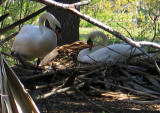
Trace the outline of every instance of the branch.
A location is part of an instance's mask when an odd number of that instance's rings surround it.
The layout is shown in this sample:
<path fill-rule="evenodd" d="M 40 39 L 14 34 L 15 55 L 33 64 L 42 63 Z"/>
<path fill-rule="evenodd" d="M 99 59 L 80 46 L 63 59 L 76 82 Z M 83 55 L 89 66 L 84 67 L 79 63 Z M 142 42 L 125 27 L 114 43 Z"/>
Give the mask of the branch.
<path fill-rule="evenodd" d="M 155 18 L 151 20 L 153 20 L 153 25 L 154 35 L 151 41 L 152 43 L 155 39 L 157 34 L 156 30 L 157 28 L 156 20 L 157 22 L 158 18 L 160 15 L 158 15 L 154 17 Z"/>
<path fill-rule="evenodd" d="M 155 98 L 160 99 L 160 97 L 155 95 L 154 95 L 144 92 L 130 88 L 119 85 L 116 85 L 112 83 L 108 83 L 101 81 L 98 82 L 102 83 L 107 84 L 112 86 L 124 89 L 137 93 L 143 95 L 149 96 Z"/>
<path fill-rule="evenodd" d="M 22 80 L 27 80 L 39 78 L 46 77 L 54 74 L 54 72 L 50 72 L 48 73 L 36 74 L 37 75 L 27 76 L 23 76 L 19 77 L 21 81 Z"/>
<path fill-rule="evenodd" d="M 10 13 L 7 13 L 1 16 L 0 17 L 0 22 L 6 18 L 9 14 Z"/>
<path fill-rule="evenodd" d="M 97 107 L 109 113 L 114 113 L 109 110 L 97 104 L 90 99 L 78 89 L 76 89 L 78 92 L 90 102 Z"/>
<path fill-rule="evenodd" d="M 75 6 L 73 7 L 77 6 L 81 6 L 89 4 L 91 1 L 92 0 L 78 2 L 77 3 L 69 4 L 60 3 L 55 1 L 49 0 L 32 0 L 35 1 L 48 5 L 53 5 L 57 7 L 65 9 L 69 9 L 69 7 Z"/>
<path fill-rule="evenodd" d="M 6 38 L 4 40 L 0 41 L 0 46 L 1 46 L 6 42 L 17 35 L 19 33 L 17 32 L 16 32 L 12 34 Z"/>
<path fill-rule="evenodd" d="M 92 1 L 90 0 L 86 1 L 83 1 L 75 3 L 72 4 L 75 6 L 80 6 L 87 5 Z"/>

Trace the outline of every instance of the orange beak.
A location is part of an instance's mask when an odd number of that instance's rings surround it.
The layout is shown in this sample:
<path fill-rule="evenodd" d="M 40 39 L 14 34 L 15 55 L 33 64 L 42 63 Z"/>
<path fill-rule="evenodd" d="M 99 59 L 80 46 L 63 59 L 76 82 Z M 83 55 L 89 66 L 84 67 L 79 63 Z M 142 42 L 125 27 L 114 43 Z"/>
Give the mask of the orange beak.
<path fill-rule="evenodd" d="M 55 31 L 58 38 L 61 39 L 61 31 L 60 33 L 59 29 L 56 29 Z"/>
<path fill-rule="evenodd" d="M 91 52 L 93 45 L 93 43 L 89 43 L 88 46 L 89 44 L 89 49 Z"/>

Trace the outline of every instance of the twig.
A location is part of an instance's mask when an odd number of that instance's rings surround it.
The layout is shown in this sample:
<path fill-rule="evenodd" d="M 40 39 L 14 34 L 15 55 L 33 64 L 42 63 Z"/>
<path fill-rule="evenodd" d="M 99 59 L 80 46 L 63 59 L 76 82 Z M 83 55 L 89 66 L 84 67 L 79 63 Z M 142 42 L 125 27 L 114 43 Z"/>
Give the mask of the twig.
<path fill-rule="evenodd" d="M 60 93 L 66 92 L 67 91 L 73 88 L 74 87 L 69 87 L 63 88 L 59 87 L 54 89 L 50 92 L 39 96 L 35 99 L 43 99 L 55 94 Z"/>
<path fill-rule="evenodd" d="M 88 1 L 83 1 L 75 3 L 72 4 L 75 6 L 81 6 L 89 4 L 91 1 L 92 0 L 86 0 Z"/>
<path fill-rule="evenodd" d="M 91 0 L 83 1 L 71 4 L 67 4 L 61 3 L 55 1 L 49 0 L 32 0 L 38 2 L 49 5 L 53 5 L 60 8 L 68 9 L 70 7 L 81 6 L 89 4 Z"/>
<path fill-rule="evenodd" d="M 105 63 L 99 63 L 90 65 L 86 66 L 76 67 L 65 69 L 68 71 L 78 70 L 79 71 L 84 70 L 82 71 L 92 70 L 96 69 L 100 67 L 107 66 L 107 64 Z"/>
<path fill-rule="evenodd" d="M 69 74 L 71 75 L 67 78 L 62 86 L 62 88 L 67 87 L 69 87 L 73 85 L 75 80 L 76 74 L 75 73 L 71 73 L 73 74 Z"/>
<path fill-rule="evenodd" d="M 11 54 L 4 52 L 1 51 L 0 53 L 6 56 L 16 58 L 11 55 Z"/>
<path fill-rule="evenodd" d="M 150 17 L 153 21 L 153 24 L 154 28 L 153 26 L 154 31 L 154 35 L 151 41 L 153 42 L 155 40 L 157 33 L 156 31 L 157 27 L 156 22 L 158 18 L 160 15 L 156 15 L 153 20 L 152 18 L 153 17 L 149 14 Z"/>
<path fill-rule="evenodd" d="M 130 73 L 129 73 L 126 71 L 122 69 L 120 69 L 121 72 L 128 77 L 129 77 L 129 79 L 133 80 L 131 81 L 136 81 L 137 83 L 142 84 L 143 82 L 142 81 L 138 81 L 138 80 L 131 77 Z M 126 77 L 125 76 L 125 78 L 126 78 Z"/>
<path fill-rule="evenodd" d="M 160 81 L 160 78 L 152 75 L 138 70 L 131 68 L 130 68 L 126 66 L 122 66 L 127 69 L 129 69 L 127 70 L 135 73 L 139 73 L 139 75 L 140 75 L 147 78 L 148 80 L 148 77 L 152 77 Z"/>
<path fill-rule="evenodd" d="M 106 84 L 116 87 L 117 87 L 131 91 L 136 92 L 136 93 L 148 96 L 155 98 L 160 99 L 160 97 L 150 94 L 149 94 L 145 92 L 140 91 L 126 87 L 118 85 L 116 85 L 112 83 L 108 83 L 101 81 L 98 82 Z"/>
<path fill-rule="evenodd" d="M 7 13 L 1 16 L 0 17 L 0 22 L 6 18 L 9 14 L 10 13 Z"/>
<path fill-rule="evenodd" d="M 160 103 L 160 100 L 147 101 L 135 100 L 124 99 L 124 101 L 135 103 L 140 104 L 155 104 Z"/>
<path fill-rule="evenodd" d="M 6 38 L 4 40 L 0 41 L 0 46 L 1 46 L 6 42 L 14 37 L 19 33 L 17 32 L 14 33 Z"/>
<path fill-rule="evenodd" d="M 20 76 L 19 79 L 24 80 L 26 80 L 38 78 L 46 77 L 54 74 L 54 72 L 48 72 L 50 73 L 45 73 L 33 75 L 31 76 L 32 75 L 28 76 Z"/>
<path fill-rule="evenodd" d="M 97 104 L 90 99 L 80 91 L 77 89 L 76 90 L 83 96 L 90 102 L 94 105 L 103 110 L 109 113 L 113 113 L 111 111 L 105 108 L 104 108 L 101 106 Z"/>
<path fill-rule="evenodd" d="M 51 83 L 43 85 L 35 86 L 35 89 L 38 89 L 45 88 L 53 86 L 62 84 L 64 82 L 58 82 L 54 83 Z"/>
<path fill-rule="evenodd" d="M 147 51 L 147 53 L 151 54 L 155 53 L 159 53 L 160 51 L 160 50 L 155 50 L 157 51 Z M 139 53 L 141 54 L 133 55 L 131 56 L 133 57 L 138 57 L 136 56 L 146 55 L 143 53 Z"/>
<path fill-rule="evenodd" d="M 99 72 L 107 67 L 102 67 L 100 68 L 87 73 L 83 74 L 84 75 L 79 75 L 78 78 L 82 78 L 83 77 L 94 73 Z"/>
<path fill-rule="evenodd" d="M 126 81 L 127 84 L 131 85 L 134 89 L 139 90 L 145 93 L 155 95 L 157 94 L 158 96 L 160 93 L 157 92 L 146 88 L 138 84 L 131 81 Z"/>
<path fill-rule="evenodd" d="M 126 30 L 126 31 L 132 39 L 133 41 L 133 38 L 130 32 L 124 27 L 118 23 L 116 21 L 117 25 L 118 25 L 125 30 Z"/>

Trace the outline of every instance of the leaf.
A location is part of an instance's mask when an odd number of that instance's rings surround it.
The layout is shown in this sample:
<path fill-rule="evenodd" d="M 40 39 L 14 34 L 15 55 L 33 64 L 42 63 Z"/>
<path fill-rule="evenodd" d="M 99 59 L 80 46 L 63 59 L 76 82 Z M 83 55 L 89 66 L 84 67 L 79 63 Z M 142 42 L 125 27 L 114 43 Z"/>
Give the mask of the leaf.
<path fill-rule="evenodd" d="M 0 59 L 1 57 L 0 64 L 0 79 L 1 79 L 0 83 L 1 87 L 0 93 L 4 95 L 5 96 L 1 96 L 1 103 L 2 105 L 0 109 L 1 109 L 3 113 L 40 113 L 37 107 L 32 99 L 28 93 L 25 89 L 23 85 L 11 68 L 9 66 L 5 60 L 0 54 Z"/>

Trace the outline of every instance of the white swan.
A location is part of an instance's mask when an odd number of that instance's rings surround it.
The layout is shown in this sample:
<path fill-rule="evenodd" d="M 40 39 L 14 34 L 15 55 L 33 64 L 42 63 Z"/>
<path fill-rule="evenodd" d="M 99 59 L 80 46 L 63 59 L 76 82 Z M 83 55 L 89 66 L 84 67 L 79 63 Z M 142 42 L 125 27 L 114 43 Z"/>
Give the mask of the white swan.
<path fill-rule="evenodd" d="M 95 32 L 90 32 L 92 33 L 88 36 L 88 40 L 87 42 L 89 45 L 89 50 L 88 48 L 86 49 L 81 50 L 78 55 L 78 61 L 88 63 L 104 62 L 109 63 L 115 63 L 124 61 L 132 55 L 136 55 L 142 53 L 140 50 L 134 47 L 133 47 L 130 45 L 124 43 L 120 44 L 115 44 L 107 46 L 108 40 L 107 42 L 107 38 L 103 32 L 97 31 L 93 31 Z M 103 38 L 103 45 L 107 45 L 105 46 L 99 46 L 93 47 L 91 50 L 92 45 L 92 41 L 94 40 L 96 36 L 101 36 L 99 37 Z"/>
<path fill-rule="evenodd" d="M 49 53 L 56 47 L 57 43 L 57 37 L 61 38 L 61 26 L 58 20 L 50 13 L 46 12 L 47 13 L 42 14 L 39 19 L 39 26 L 33 25 L 27 25 L 23 26 L 19 33 L 16 37 L 14 41 L 11 49 L 11 53 L 18 56 L 24 60 L 32 60 L 36 58 L 42 59 L 44 57 Z M 51 29 L 47 28 L 44 24 L 46 23 L 44 23 L 46 19 L 47 19 L 51 27 Z"/>

